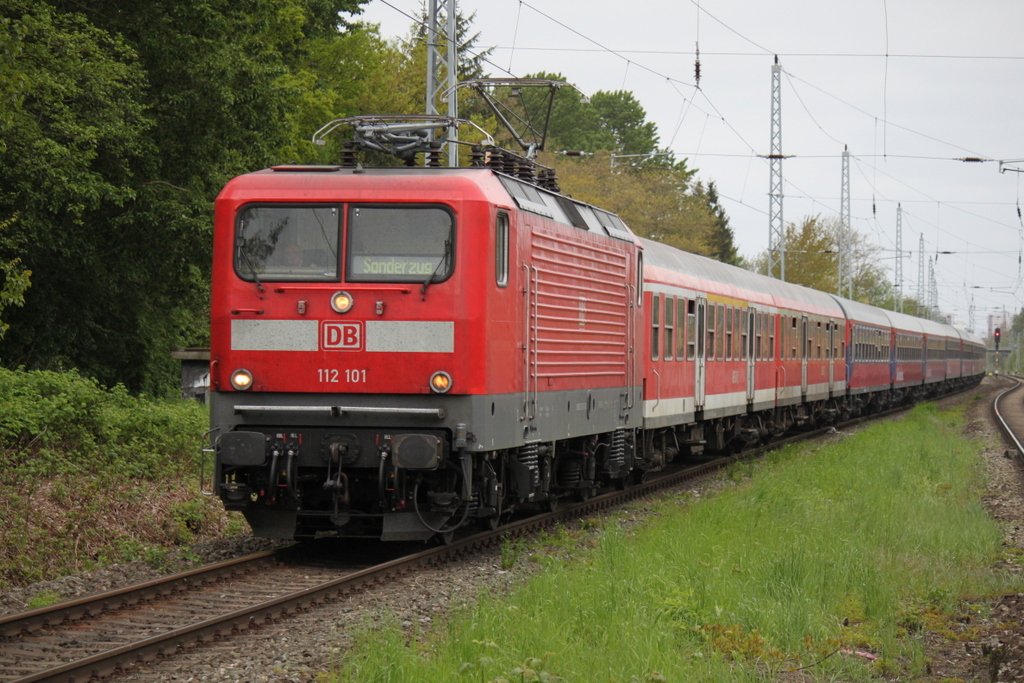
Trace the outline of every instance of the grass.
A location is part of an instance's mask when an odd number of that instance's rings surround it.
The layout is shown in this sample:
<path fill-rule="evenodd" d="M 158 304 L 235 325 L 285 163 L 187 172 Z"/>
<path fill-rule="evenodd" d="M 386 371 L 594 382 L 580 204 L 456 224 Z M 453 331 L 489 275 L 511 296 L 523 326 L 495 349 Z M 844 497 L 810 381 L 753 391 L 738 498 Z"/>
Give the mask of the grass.
<path fill-rule="evenodd" d="M 395 625 L 367 626 L 336 676 L 342 682 L 453 681 L 458 673 L 470 681 L 768 681 L 794 669 L 819 680 L 867 680 L 876 674 L 900 669 L 921 672 L 925 663 L 917 634 L 923 622 L 956 608 L 960 601 L 1020 589 L 1019 580 L 988 568 L 999 553 L 1002 533 L 979 503 L 983 482 L 978 467 L 977 446 L 959 435 L 962 411 L 942 411 L 929 404 L 915 408 L 903 421 L 878 424 L 828 446 L 805 445 L 777 451 L 759 465 L 741 464 L 729 474 L 740 482 L 709 499 L 695 501 L 685 494 L 668 495 L 652 503 L 658 513 L 632 531 L 610 521 L 592 545 L 545 555 L 545 567 L 522 588 L 504 596 L 483 591 L 477 604 L 456 614 L 437 632 L 408 635 Z M 555 534 L 553 546 L 564 550 L 566 540 Z"/>

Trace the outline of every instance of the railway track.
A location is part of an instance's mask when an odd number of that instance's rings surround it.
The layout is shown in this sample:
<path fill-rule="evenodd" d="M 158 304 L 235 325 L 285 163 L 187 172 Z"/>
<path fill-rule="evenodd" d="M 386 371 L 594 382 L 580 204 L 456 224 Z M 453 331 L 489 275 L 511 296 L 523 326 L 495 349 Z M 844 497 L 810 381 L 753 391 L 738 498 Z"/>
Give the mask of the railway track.
<path fill-rule="evenodd" d="M 1019 377 L 1006 376 L 1007 379 L 1011 380 L 1015 383 L 999 394 L 993 402 L 992 409 L 994 417 L 1005 437 L 1015 452 L 1014 457 L 1020 461 L 1024 456 L 1024 447 L 1021 442 L 1024 437 L 1024 394 L 1022 390 L 1024 384 Z"/>
<path fill-rule="evenodd" d="M 438 566 L 500 542 L 504 538 L 520 536 L 564 521 L 595 513 L 704 476 L 743 457 L 753 457 L 768 449 L 821 435 L 831 428 L 805 432 L 732 457 L 722 457 L 660 475 L 627 490 L 610 492 L 543 514 L 454 540 L 449 544 L 379 561 L 310 561 L 299 545 L 203 567 L 139 585 L 0 618 L 0 683 L 77 682 L 111 676 L 221 639 L 228 638 L 384 583 L 424 567 Z M 902 408 L 836 425 L 844 429 L 861 422 L 902 412 Z"/>

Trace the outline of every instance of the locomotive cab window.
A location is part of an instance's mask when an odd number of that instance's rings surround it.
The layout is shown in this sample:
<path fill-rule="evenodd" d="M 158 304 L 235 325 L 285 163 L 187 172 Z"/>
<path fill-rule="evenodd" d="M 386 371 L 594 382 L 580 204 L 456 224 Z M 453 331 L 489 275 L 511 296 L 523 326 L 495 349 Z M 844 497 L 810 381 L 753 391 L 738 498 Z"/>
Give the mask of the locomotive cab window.
<path fill-rule="evenodd" d="M 352 282 L 408 282 L 431 283 L 445 281 L 453 273 L 454 259 L 454 219 L 449 211 L 441 207 L 419 206 L 353 206 L 349 212 L 348 227 L 346 280 Z"/>
<path fill-rule="evenodd" d="M 291 205 L 287 206 L 246 206 L 239 212 L 236 228 L 234 263 L 237 274 L 243 279 L 251 281 L 262 279 L 272 281 L 336 281 L 338 277 L 338 242 L 340 209 L 336 206 Z"/>
<path fill-rule="evenodd" d="M 496 256 L 496 282 L 499 287 L 507 287 L 508 283 L 509 265 L 509 218 L 507 213 L 503 212 L 498 212 L 496 220 L 495 242 Z"/>

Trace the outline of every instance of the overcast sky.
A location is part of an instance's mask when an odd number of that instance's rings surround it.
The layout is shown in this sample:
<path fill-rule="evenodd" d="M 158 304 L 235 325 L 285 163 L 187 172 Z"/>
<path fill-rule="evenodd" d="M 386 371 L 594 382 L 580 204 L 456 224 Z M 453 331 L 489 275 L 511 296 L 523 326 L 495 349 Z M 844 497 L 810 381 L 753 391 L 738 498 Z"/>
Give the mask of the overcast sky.
<path fill-rule="evenodd" d="M 903 292 L 917 294 L 920 236 L 924 235 L 926 279 L 929 257 L 935 257 L 940 308 L 966 327 L 972 295 L 975 303 L 974 330 L 986 335 L 987 315 L 1005 308 L 1011 313 L 1024 305 L 1021 268 L 1022 222 L 1017 216 L 1024 173 L 1000 172 L 1000 160 L 1024 160 L 1024 2 L 1020 0 L 861 0 L 857 1 L 761 0 L 460 0 L 459 12 L 473 14 L 481 48 L 494 47 L 490 76 L 522 75 L 544 71 L 558 73 L 585 92 L 632 90 L 658 128 L 661 142 L 718 185 L 742 255 L 752 257 L 767 248 L 769 165 L 760 155 L 770 154 L 771 66 L 777 54 L 782 66 L 782 144 L 785 222 L 798 222 L 808 215 L 839 215 L 843 145 L 850 147 L 851 226 L 881 248 L 880 263 L 892 274 L 895 266 L 897 202 L 903 207 Z M 370 0 L 362 18 L 380 25 L 385 38 L 405 36 L 422 3 L 416 0 Z M 701 89 L 694 87 L 694 49 L 700 45 Z M 964 163 L 963 157 L 983 157 L 985 163 Z M 1006 166 L 1024 170 L 1024 161 Z"/>

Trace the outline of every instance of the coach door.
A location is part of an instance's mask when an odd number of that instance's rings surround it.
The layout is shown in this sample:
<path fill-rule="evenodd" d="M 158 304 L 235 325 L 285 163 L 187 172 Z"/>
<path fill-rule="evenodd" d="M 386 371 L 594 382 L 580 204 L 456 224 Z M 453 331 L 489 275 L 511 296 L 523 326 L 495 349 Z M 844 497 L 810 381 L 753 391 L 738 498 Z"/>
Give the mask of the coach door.
<path fill-rule="evenodd" d="M 807 370 L 808 366 L 809 328 L 809 321 L 807 316 L 803 315 L 801 320 L 800 331 L 801 382 L 802 394 L 806 395 L 808 388 Z"/>
<path fill-rule="evenodd" d="M 697 297 L 697 321 L 696 344 L 695 373 L 695 410 L 703 410 L 705 399 L 706 367 L 706 328 L 707 302 L 706 297 Z"/>
<path fill-rule="evenodd" d="M 755 366 L 756 356 L 755 351 L 756 327 L 756 323 L 758 316 L 758 311 L 753 307 L 749 307 L 746 312 L 746 346 L 745 350 L 747 363 L 747 403 L 753 403 L 755 392 Z"/>
<path fill-rule="evenodd" d="M 828 331 L 826 342 L 826 356 L 828 367 L 828 383 L 830 395 L 834 392 L 834 374 L 835 360 L 833 356 L 833 351 L 837 348 L 836 339 L 837 333 L 835 320 L 831 319 L 828 322 L 827 332 Z"/>

